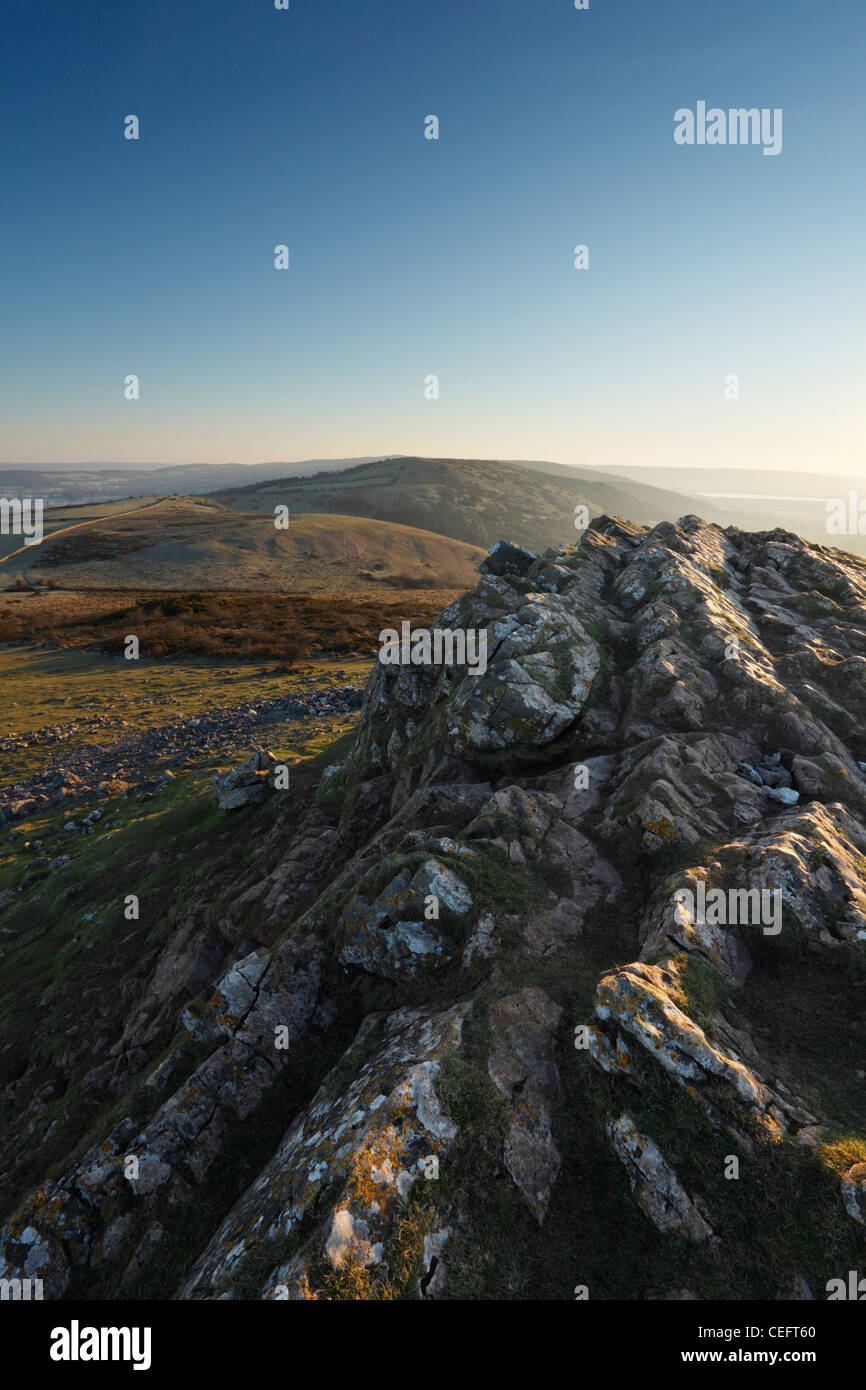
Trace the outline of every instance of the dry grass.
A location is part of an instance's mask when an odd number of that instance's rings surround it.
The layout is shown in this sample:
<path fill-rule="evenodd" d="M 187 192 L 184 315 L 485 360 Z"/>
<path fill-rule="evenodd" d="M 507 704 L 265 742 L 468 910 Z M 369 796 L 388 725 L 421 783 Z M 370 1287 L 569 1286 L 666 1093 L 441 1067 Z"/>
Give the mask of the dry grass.
<path fill-rule="evenodd" d="M 428 624 L 460 591 L 445 589 L 403 590 L 383 588 L 381 596 L 351 595 L 268 594 L 253 592 L 105 591 L 0 592 L 0 643 L 36 642 L 55 647 L 83 647 L 121 654 L 127 634 L 137 635 L 143 655 L 158 659 L 198 656 L 243 660 L 278 659 L 289 665 L 319 652 L 368 655 L 378 647 L 378 632 L 407 618 L 417 624 Z"/>
<path fill-rule="evenodd" d="M 484 550 L 443 535 L 386 521 L 350 515 L 293 515 L 287 530 L 276 530 L 273 515 L 243 514 L 202 498 L 169 498 L 131 513 L 79 523 L 46 535 L 44 543 L 9 561 L 0 578 L 10 584 L 18 573 L 38 587 L 219 591 L 233 589 L 274 593 L 377 594 L 382 587 L 444 587 L 464 590 L 475 585 Z"/>

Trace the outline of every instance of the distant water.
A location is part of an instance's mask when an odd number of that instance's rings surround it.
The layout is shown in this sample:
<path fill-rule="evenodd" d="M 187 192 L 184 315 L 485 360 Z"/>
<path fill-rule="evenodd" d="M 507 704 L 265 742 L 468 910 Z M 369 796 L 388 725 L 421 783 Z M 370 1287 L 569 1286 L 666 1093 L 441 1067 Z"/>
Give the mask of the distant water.
<path fill-rule="evenodd" d="M 775 494 L 760 494 L 737 492 L 698 492 L 694 495 L 716 498 L 755 500 L 790 501 L 825 501 L 824 496 L 814 496 Z"/>

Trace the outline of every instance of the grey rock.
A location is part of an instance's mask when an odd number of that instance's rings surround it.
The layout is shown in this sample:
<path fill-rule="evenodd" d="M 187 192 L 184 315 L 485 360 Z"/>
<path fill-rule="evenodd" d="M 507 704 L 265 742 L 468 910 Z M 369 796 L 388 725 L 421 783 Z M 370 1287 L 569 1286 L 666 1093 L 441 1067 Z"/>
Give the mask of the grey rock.
<path fill-rule="evenodd" d="M 785 806 L 791 806 L 795 804 L 799 801 L 800 793 L 792 788 L 784 787 L 768 788 L 766 793 L 772 800 L 776 801 Z"/>
<path fill-rule="evenodd" d="M 847 1170 L 843 1177 L 841 1187 L 843 1203 L 848 1214 L 858 1225 L 866 1237 L 866 1163 L 858 1163 Z"/>
<path fill-rule="evenodd" d="M 653 1141 L 638 1132 L 631 1118 L 623 1113 L 617 1120 L 609 1122 L 607 1129 L 613 1148 L 625 1166 L 636 1201 L 658 1230 L 665 1234 L 677 1234 L 693 1242 L 714 1240 L 714 1233 L 698 1203 L 686 1193 L 676 1174 Z"/>
<path fill-rule="evenodd" d="M 501 999 L 488 1009 L 488 1021 L 494 1041 L 488 1061 L 488 1073 L 499 1095 L 511 1104 L 511 1114 L 504 1143 L 503 1160 L 517 1187 L 539 1224 L 543 1223 L 562 1161 L 552 1136 L 552 1112 L 560 1098 L 560 1080 L 554 1057 L 555 1036 L 562 1011 L 542 990 L 530 985 L 518 993 Z"/>
<path fill-rule="evenodd" d="M 525 576 L 540 557 L 525 548 L 506 541 L 498 541 L 491 547 L 488 556 L 480 566 L 481 573 L 501 576 L 509 574 Z"/>

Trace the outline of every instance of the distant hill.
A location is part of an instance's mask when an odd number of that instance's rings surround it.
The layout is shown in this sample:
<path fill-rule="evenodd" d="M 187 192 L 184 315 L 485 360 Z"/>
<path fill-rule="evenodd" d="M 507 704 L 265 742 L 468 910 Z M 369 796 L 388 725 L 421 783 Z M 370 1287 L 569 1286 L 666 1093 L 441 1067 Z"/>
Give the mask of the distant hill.
<path fill-rule="evenodd" d="M 574 506 L 583 502 L 592 518 L 606 513 L 647 525 L 693 513 L 724 526 L 784 528 L 823 544 L 866 555 L 866 535 L 833 536 L 826 531 L 827 499 L 846 498 L 852 489 L 866 499 L 866 479 L 821 470 L 790 472 L 772 470 L 609 465 L 602 469 L 536 460 L 431 459 L 401 455 L 271 462 L 253 465 L 200 463 L 168 466 L 84 464 L 38 469 L 13 466 L 0 467 L 0 497 L 42 497 L 50 508 L 176 495 L 217 496 L 235 510 L 268 511 L 281 500 L 295 511 L 363 516 L 425 529 L 484 547 L 507 535 L 538 551 L 573 537 Z M 0 557 L 15 546 L 10 538 L 0 536 Z"/>
<path fill-rule="evenodd" d="M 420 529 L 354 516 L 294 515 L 287 531 L 275 529 L 273 515 L 243 515 L 211 499 L 171 497 L 130 515 L 100 517 L 94 524 L 53 534 L 19 560 L 16 571 L 41 584 L 90 589 L 241 589 L 312 593 L 379 593 L 385 588 L 464 590 L 475 585 L 485 550 Z"/>
<path fill-rule="evenodd" d="M 574 508 L 583 503 L 592 518 L 607 513 L 646 525 L 698 511 L 695 497 L 552 463 L 517 463 L 487 460 L 396 457 L 360 465 L 344 471 L 302 479 L 287 478 L 219 492 L 221 501 L 244 512 L 270 512 L 278 504 L 287 505 L 293 513 L 333 513 L 369 517 L 433 531 L 486 549 L 498 539 L 512 539 L 537 551 L 575 540 Z M 728 524 L 729 517 L 710 503 L 701 508 L 703 519 Z"/>
<path fill-rule="evenodd" d="M 276 477 L 313 474 L 318 472 L 343 469 L 367 461 L 372 455 L 347 459 L 318 459 L 250 465 L 234 464 L 135 465 L 87 464 L 38 468 L 10 465 L 0 468 L 0 496 L 41 497 L 51 506 L 82 502 L 101 501 L 157 494 L 200 494 Z"/>

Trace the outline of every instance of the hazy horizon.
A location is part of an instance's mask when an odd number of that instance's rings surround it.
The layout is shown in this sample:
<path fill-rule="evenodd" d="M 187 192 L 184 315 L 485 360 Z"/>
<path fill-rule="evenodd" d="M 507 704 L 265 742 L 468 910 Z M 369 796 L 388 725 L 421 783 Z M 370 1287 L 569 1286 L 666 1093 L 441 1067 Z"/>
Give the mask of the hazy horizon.
<path fill-rule="evenodd" d="M 116 460 L 47 461 L 43 463 L 0 461 L 0 471 L 27 471 L 40 472 L 63 471 L 155 471 L 173 468 L 250 468 L 313 466 L 323 464 L 345 464 L 350 466 L 393 458 L 431 458 L 521 464 L 528 460 L 513 457 L 473 456 L 466 454 L 441 455 L 421 454 L 397 451 L 393 453 L 371 453 L 359 455 L 288 459 L 220 460 L 197 459 L 156 461 Z M 749 473 L 774 472 L 787 475 L 820 477 L 831 470 L 814 467 L 804 467 L 794 470 L 784 463 L 762 464 L 750 467 L 699 462 L 691 464 L 654 464 L 641 461 L 619 464 L 570 463 L 564 459 L 532 458 L 532 463 L 547 463 L 573 468 L 577 471 L 592 471 L 613 473 L 644 469 L 648 472 L 680 472 L 684 479 L 695 472 L 745 472 Z M 863 467 L 850 471 L 832 470 L 835 476 L 863 477 Z"/>

